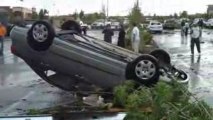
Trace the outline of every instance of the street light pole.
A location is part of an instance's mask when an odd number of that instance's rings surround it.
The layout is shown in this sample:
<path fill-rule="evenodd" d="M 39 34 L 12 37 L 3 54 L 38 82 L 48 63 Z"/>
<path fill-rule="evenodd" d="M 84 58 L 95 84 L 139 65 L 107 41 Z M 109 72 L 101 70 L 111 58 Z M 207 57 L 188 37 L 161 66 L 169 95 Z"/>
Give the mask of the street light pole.
<path fill-rule="evenodd" d="M 109 12 L 109 0 L 107 0 L 107 18 L 108 20 Z"/>

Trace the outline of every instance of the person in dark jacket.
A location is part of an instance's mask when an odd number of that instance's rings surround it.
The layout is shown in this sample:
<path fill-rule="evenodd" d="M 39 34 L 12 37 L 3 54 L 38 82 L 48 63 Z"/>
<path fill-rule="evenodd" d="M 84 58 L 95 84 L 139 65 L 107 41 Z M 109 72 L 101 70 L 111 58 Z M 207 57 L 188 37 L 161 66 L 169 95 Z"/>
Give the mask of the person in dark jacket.
<path fill-rule="evenodd" d="M 118 46 L 123 47 L 124 49 L 125 45 L 125 37 L 126 33 L 124 28 L 122 24 L 119 32 L 118 42 Z"/>
<path fill-rule="evenodd" d="M 185 21 L 183 19 L 181 22 L 181 36 L 184 36 L 185 32 L 184 27 L 185 29 Z"/>
<path fill-rule="evenodd" d="M 114 34 L 113 30 L 112 30 L 110 25 L 108 24 L 105 29 L 104 29 L 102 33 L 104 34 L 104 41 L 110 43 L 112 43 L 112 37 Z"/>
<path fill-rule="evenodd" d="M 82 27 L 82 31 L 84 35 L 87 35 L 87 27 Z"/>
<path fill-rule="evenodd" d="M 197 49 L 197 50 L 200 56 L 201 51 L 200 48 L 200 36 L 201 32 L 200 34 L 200 29 L 199 25 L 195 24 L 193 24 L 191 28 L 191 55 L 194 55 L 194 45 L 196 45 Z"/>
<path fill-rule="evenodd" d="M 200 28 L 200 39 L 202 36 L 202 31 L 204 24 L 203 20 L 201 19 L 199 19 L 198 24 Z"/>

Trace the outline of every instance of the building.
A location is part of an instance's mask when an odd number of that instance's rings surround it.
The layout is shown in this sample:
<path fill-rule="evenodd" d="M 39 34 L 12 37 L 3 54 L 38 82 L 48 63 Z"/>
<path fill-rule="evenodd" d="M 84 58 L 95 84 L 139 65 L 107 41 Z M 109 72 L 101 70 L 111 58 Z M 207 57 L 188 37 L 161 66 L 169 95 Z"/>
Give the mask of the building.
<path fill-rule="evenodd" d="M 213 5 L 208 5 L 207 12 L 208 15 L 213 14 Z"/>
<path fill-rule="evenodd" d="M 26 19 L 32 19 L 32 15 L 34 7 L 33 9 L 30 9 L 22 7 L 13 7 L 12 9 L 12 13 L 14 17 L 15 18 L 19 17 L 25 20 Z"/>
<path fill-rule="evenodd" d="M 22 7 L 15 7 L 11 8 L 10 6 L 0 6 L 0 22 L 5 23 L 3 24 L 7 24 L 9 21 L 14 23 L 16 21 L 28 20 L 32 19 L 33 12 L 37 11 L 36 10 L 35 8 L 30 9 Z"/>
<path fill-rule="evenodd" d="M 4 23 L 2 24 L 7 24 L 11 16 L 10 17 L 11 10 L 9 6 L 4 6 L 0 7 L 0 22 Z"/>

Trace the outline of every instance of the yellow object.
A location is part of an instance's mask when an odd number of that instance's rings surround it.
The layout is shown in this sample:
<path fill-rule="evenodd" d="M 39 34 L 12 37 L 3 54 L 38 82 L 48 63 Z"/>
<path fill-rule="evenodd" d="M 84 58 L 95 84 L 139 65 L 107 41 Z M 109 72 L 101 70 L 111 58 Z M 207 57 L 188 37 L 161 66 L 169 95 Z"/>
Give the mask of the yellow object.
<path fill-rule="evenodd" d="M 6 28 L 2 25 L 0 25 L 0 37 L 4 37 L 6 34 Z"/>

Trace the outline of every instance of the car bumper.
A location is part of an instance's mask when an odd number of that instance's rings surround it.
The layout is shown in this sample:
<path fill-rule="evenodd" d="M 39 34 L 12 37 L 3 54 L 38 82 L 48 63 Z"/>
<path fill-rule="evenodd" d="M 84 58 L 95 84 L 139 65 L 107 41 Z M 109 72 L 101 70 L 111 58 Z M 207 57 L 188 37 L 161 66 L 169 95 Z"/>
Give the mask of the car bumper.
<path fill-rule="evenodd" d="M 149 31 L 154 32 L 162 32 L 163 30 L 163 28 L 150 28 Z"/>

